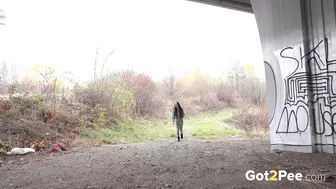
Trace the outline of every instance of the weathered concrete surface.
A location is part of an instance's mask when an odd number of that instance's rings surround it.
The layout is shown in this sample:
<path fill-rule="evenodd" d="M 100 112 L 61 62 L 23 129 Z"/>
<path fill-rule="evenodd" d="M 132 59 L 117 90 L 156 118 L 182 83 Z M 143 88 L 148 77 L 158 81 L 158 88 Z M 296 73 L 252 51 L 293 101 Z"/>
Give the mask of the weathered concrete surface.
<path fill-rule="evenodd" d="M 335 154 L 336 114 L 336 19 L 336 0 L 191 0 L 197 2 L 248 12 L 253 12 L 256 18 L 262 46 L 267 83 L 271 148 L 285 150 L 303 152 L 310 152 L 321 151 Z M 248 11 L 251 4 L 253 11 Z"/>
<path fill-rule="evenodd" d="M 251 13 L 253 12 L 252 7 L 250 0 L 188 0 L 190 1 L 197 2 L 201 3 L 206 4 L 217 6 L 231 9 L 246 12 Z"/>
<path fill-rule="evenodd" d="M 336 101 L 336 35 L 336 25 L 335 0 L 251 0 L 260 35 L 265 65 L 267 84 L 270 127 L 270 136 L 272 149 L 279 149 L 292 151 L 307 152 L 322 151 L 324 152 L 335 153 L 335 147 Z"/>

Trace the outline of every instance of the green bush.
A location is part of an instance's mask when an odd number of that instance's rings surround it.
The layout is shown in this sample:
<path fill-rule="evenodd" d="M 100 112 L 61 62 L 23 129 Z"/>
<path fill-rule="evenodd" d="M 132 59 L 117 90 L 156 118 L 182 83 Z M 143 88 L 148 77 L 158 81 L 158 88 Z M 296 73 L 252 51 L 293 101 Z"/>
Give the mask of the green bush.
<path fill-rule="evenodd" d="M 20 113 L 24 115 L 24 114 L 31 113 L 32 110 L 35 110 L 41 108 L 44 102 L 44 99 L 40 96 L 19 96 L 15 97 L 12 97 L 11 102 L 12 106 L 13 104 L 12 109 L 13 109 L 20 112 Z"/>
<path fill-rule="evenodd" d="M 95 128 L 98 127 L 107 126 L 111 124 L 110 119 L 109 121 L 108 116 L 106 112 L 106 109 L 102 107 L 98 104 L 95 108 L 96 114 L 96 116 L 93 121 L 93 125 Z"/>
<path fill-rule="evenodd" d="M 7 142 L 0 140 L 0 153 L 4 153 L 9 150 L 9 146 L 8 142 Z"/>
<path fill-rule="evenodd" d="M 115 76 L 111 76 L 102 78 L 100 82 L 94 83 L 88 83 L 87 87 L 77 88 L 76 93 L 77 98 L 80 102 L 90 106 L 95 112 L 95 117 L 94 121 L 95 126 L 107 126 L 114 122 L 128 119 L 134 117 L 135 109 L 135 96 L 123 80 Z"/>

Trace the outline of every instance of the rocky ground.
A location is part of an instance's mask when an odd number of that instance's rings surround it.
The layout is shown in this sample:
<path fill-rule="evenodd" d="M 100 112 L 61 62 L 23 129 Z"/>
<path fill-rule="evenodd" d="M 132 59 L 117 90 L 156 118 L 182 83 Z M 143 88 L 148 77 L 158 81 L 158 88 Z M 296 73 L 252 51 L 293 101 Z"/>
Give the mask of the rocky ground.
<path fill-rule="evenodd" d="M 228 137 L 209 140 L 185 139 L 179 143 L 174 140 L 159 142 L 132 144 L 109 145 L 98 147 L 75 147 L 65 152 L 52 155 L 48 154 L 41 155 L 33 154 L 17 156 L 0 156 L 0 188 L 29 188 L 33 189 L 46 188 L 131 188 L 188 188 L 192 189 L 203 188 L 234 188 L 238 189 L 257 188 L 336 188 L 336 156 L 332 154 L 317 153 L 309 154 L 283 152 L 275 153 L 269 151 L 269 143 L 267 139 L 261 138 L 250 139 L 246 137 Z M 325 174 L 327 179 L 323 182 L 311 181 L 247 181 L 245 177 L 246 171 L 265 172 L 273 169 L 283 169 L 289 172 L 307 174 Z"/>

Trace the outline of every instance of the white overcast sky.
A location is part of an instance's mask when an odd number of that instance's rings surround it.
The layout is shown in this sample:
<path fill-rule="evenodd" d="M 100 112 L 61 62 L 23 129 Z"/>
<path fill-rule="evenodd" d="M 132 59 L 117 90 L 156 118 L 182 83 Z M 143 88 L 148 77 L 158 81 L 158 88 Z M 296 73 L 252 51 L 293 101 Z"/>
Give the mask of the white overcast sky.
<path fill-rule="evenodd" d="M 9 64 L 14 62 L 20 66 L 21 70 L 26 70 L 26 66 L 36 63 L 55 65 L 58 69 L 72 71 L 81 79 L 91 79 L 93 74 L 93 66 L 96 48 L 100 46 L 100 62 L 111 50 L 115 49 L 115 53 L 110 57 L 106 65 L 108 70 L 116 70 L 126 68 L 132 68 L 138 72 L 144 72 L 156 79 L 168 74 L 168 69 L 172 68 L 175 74 L 181 75 L 199 65 L 202 70 L 216 76 L 222 72 L 235 60 L 239 60 L 245 64 L 255 64 L 259 74 L 262 78 L 264 73 L 261 48 L 256 22 L 253 14 L 245 13 L 217 7 L 181 0 L 90 0 L 59 0 L 55 1 L 37 0 L 0 0 L 0 9 L 4 9 L 6 16 L 6 26 L 0 26 L 0 60 L 6 60 Z"/>

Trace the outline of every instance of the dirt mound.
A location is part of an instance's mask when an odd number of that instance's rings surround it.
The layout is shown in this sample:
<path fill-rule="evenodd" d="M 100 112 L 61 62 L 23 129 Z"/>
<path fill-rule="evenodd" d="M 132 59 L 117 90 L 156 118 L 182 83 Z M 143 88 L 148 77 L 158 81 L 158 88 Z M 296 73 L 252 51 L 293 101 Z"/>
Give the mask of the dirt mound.
<path fill-rule="evenodd" d="M 0 104 L 0 150 L 7 151 L 14 147 L 21 147 L 35 141 L 46 143 L 46 140 L 51 145 L 52 141 L 57 141 L 61 139 L 72 139 L 81 132 L 81 127 L 85 128 L 90 127 L 91 121 L 93 118 L 90 108 L 82 104 L 76 104 L 65 101 L 59 101 L 56 106 L 40 96 L 22 96 L 14 97 L 7 101 L 2 100 Z"/>
<path fill-rule="evenodd" d="M 46 123 L 42 121 L 38 120 L 33 120 L 22 118 L 21 119 L 12 117 L 10 113 L 4 113 L 0 115 L 0 140 L 4 141 L 9 145 L 5 148 L 19 147 L 23 147 L 24 141 L 29 140 L 33 140 L 40 139 L 49 135 L 53 137 L 54 139 L 66 137 L 66 133 L 64 130 L 64 125 Z M 7 150 L 9 149 L 4 149 Z"/>

